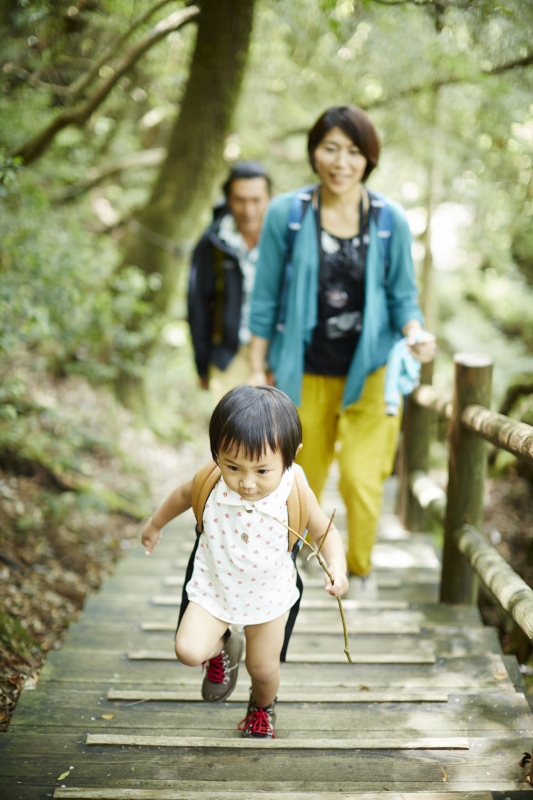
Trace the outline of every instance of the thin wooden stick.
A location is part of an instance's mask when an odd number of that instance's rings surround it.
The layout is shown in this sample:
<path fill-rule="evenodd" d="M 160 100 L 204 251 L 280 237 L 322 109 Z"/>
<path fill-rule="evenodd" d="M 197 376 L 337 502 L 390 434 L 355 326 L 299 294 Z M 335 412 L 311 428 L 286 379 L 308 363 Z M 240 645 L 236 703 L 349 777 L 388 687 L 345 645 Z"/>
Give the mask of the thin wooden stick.
<path fill-rule="evenodd" d="M 321 551 L 332 526 L 334 517 L 335 517 L 336 509 L 334 509 L 332 514 L 326 531 L 324 535 L 321 540 L 317 550 L 317 556 Z"/>
<path fill-rule="evenodd" d="M 331 528 L 335 511 L 334 511 L 326 532 L 322 538 L 320 548 L 315 548 L 303 537 L 299 533 L 292 529 L 289 525 L 274 517 L 275 521 L 282 525 L 312 551 L 311 555 L 316 557 L 318 562 L 325 572 L 333 585 L 334 581 L 326 563 L 320 553 L 321 546 L 324 544 L 325 539 Z M 344 611 L 340 597 L 336 597 L 342 621 L 344 637 L 344 651 L 349 663 L 353 663 L 349 647 L 348 633 Z"/>

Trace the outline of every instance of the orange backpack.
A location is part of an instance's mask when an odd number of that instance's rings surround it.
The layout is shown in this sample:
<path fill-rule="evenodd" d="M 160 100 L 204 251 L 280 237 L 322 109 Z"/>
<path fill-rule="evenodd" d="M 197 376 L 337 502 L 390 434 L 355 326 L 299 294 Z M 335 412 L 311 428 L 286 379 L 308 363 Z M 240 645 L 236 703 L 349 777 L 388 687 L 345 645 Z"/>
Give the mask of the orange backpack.
<path fill-rule="evenodd" d="M 307 528 L 309 514 L 308 487 L 302 470 L 298 467 L 294 472 L 294 481 L 287 501 L 288 511 L 288 524 L 303 537 Z M 198 472 L 194 478 L 192 492 L 192 507 L 197 523 L 197 529 L 199 533 L 203 533 L 203 514 L 207 500 L 214 487 L 221 476 L 220 467 L 211 459 Z M 292 533 L 288 531 L 288 548 L 291 552 L 299 539 Z"/>

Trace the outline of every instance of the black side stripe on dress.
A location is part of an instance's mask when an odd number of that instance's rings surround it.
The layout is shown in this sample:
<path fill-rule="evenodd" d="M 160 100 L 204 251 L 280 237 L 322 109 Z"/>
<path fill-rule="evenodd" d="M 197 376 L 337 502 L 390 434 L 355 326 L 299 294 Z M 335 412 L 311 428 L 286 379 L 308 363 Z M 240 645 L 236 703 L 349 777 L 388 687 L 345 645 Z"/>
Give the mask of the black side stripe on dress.
<path fill-rule="evenodd" d="M 295 562 L 296 576 L 296 585 L 299 592 L 298 598 L 291 608 L 288 617 L 285 628 L 284 643 L 280 655 L 280 662 L 285 662 L 289 643 L 296 620 L 299 612 L 300 604 L 303 592 L 303 583 Z M 194 567 L 194 562 L 200 539 L 201 533 L 196 525 L 196 540 L 188 562 L 182 593 L 181 603 L 175 637 L 186 609 L 189 603 L 189 600 L 186 588 L 193 575 Z M 297 550 L 294 554 L 294 560 L 297 553 Z"/>
<path fill-rule="evenodd" d="M 176 635 L 180 624 L 186 609 L 189 603 L 189 600 L 186 588 L 193 575 L 194 567 L 194 562 L 200 539 L 201 534 L 196 524 L 196 540 L 187 565 L 186 573 L 182 591 L 181 605 L 176 630 Z"/>

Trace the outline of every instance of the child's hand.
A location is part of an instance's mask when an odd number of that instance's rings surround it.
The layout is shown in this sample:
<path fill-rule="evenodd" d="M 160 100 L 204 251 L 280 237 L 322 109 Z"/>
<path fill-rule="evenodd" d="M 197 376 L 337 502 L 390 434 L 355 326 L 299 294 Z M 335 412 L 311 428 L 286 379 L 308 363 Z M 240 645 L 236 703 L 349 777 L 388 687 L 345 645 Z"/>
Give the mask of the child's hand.
<path fill-rule="evenodd" d="M 333 580 L 333 584 L 330 580 L 327 574 L 325 574 L 325 590 L 331 595 L 335 597 L 339 597 L 344 594 L 345 594 L 349 587 L 348 581 L 345 570 L 334 565 L 328 568 Z"/>
<path fill-rule="evenodd" d="M 151 517 L 146 523 L 142 532 L 141 541 L 146 550 L 146 554 L 150 555 L 158 542 L 160 541 L 162 535 L 161 528 L 158 528 L 153 522 L 153 518 Z"/>

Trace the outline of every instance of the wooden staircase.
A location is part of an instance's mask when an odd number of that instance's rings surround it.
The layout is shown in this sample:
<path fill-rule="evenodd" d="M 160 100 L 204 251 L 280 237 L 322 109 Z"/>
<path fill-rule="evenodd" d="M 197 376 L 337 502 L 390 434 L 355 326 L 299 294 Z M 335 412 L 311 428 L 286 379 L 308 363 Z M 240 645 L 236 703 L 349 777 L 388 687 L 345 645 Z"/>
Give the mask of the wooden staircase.
<path fill-rule="evenodd" d="M 440 565 L 430 536 L 405 533 L 394 514 L 388 497 L 373 558 L 380 586 L 380 601 L 362 604 L 349 596 L 345 602 L 353 664 L 346 663 L 337 603 L 324 592 L 322 578 L 315 570 L 304 571 L 305 595 L 282 675 L 277 708 L 277 740 L 242 740 L 236 726 L 245 714 L 250 681 L 243 664 L 231 701 L 220 705 L 203 704 L 200 697 L 201 670 L 181 666 L 173 656 L 173 638 L 184 571 L 193 540 L 192 513 L 173 523 L 150 559 L 140 546 L 129 553 L 99 593 L 90 598 L 80 621 L 71 627 L 62 650 L 50 653 L 36 689 L 23 691 L 8 733 L 0 738 L 0 799 L 5 800 L 237 800 L 313 800 L 395 798 L 430 800 L 453 797 L 480 800 L 527 797 L 530 790 L 519 758 L 532 747 L 533 721 L 516 659 L 503 655 L 494 629 L 484 627 L 475 606 L 447 606 L 437 602 Z M 331 481 L 324 503 L 326 511 L 341 504 Z"/>

